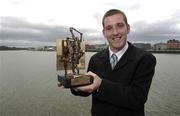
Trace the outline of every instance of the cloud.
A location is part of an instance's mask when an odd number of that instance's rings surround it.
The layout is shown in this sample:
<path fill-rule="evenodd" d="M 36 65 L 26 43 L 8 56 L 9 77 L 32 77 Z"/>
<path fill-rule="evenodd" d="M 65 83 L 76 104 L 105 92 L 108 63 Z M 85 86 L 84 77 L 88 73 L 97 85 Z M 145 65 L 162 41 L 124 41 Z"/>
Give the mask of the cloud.
<path fill-rule="evenodd" d="M 58 27 L 54 26 L 50 26 L 41 24 L 37 24 L 26 22 L 25 20 L 13 17 L 1 17 L 1 26 L 2 28 L 0 33 L 0 37 L 1 39 L 5 39 L 10 40 L 8 39 L 15 40 L 30 40 L 47 41 L 53 41 L 55 37 L 56 38 L 61 35 L 63 38 L 66 35 L 65 30 L 67 27 L 60 26 Z"/>
<path fill-rule="evenodd" d="M 23 46 L 32 44 L 32 46 L 34 45 L 38 45 L 37 43 L 41 44 L 42 43 L 44 44 L 50 42 L 50 43 L 55 42 L 57 38 L 64 38 L 69 34 L 67 33 L 68 27 L 62 26 L 47 26 L 49 25 L 31 23 L 19 18 L 11 17 L 0 17 L 1 23 L 0 40 L 1 40 L 0 45 L 7 44 L 8 42 L 8 45 L 13 45 L 17 44 L 18 45 L 22 44 Z"/>
<path fill-rule="evenodd" d="M 180 29 L 178 25 L 180 24 L 179 21 L 180 23 L 179 11 L 172 15 L 172 17 L 166 20 L 159 21 L 150 23 L 146 23 L 146 21 L 141 21 L 135 22 L 132 26 L 132 31 L 129 36 L 130 38 L 130 40 L 135 41 L 152 42 L 164 42 L 170 39 L 176 39 L 180 40 Z"/>
<path fill-rule="evenodd" d="M 12 17 L 0 17 L 0 45 L 6 45 L 13 46 L 17 45 L 20 46 L 20 45 L 24 46 L 29 45 L 27 46 L 34 45 L 38 46 L 51 44 L 55 45 L 56 39 L 58 38 L 62 38 L 71 37 L 68 26 L 58 25 L 50 25 L 38 23 L 33 23 L 29 22 L 22 18 Z M 128 36 L 128 40 L 132 42 L 154 42 L 152 43 L 159 42 L 165 42 L 170 39 L 176 39 L 180 40 L 180 10 L 177 10 L 169 19 L 156 21 L 157 22 L 150 22 L 150 23 L 143 20 L 142 21 L 138 21 L 132 24 L 131 27 L 131 31 L 129 35 Z M 83 33 L 83 37 L 86 43 L 91 44 L 100 44 L 105 42 L 107 40 L 103 38 L 102 31 L 103 30 L 99 30 L 87 28 L 78 28 L 79 31 Z M 96 21 L 100 22 L 100 14 L 94 14 L 94 17 L 98 20 Z"/>
<path fill-rule="evenodd" d="M 1 23 L 0 28 L 1 26 L 0 37 L 0 45 L 5 45 L 14 46 L 18 45 L 18 46 L 22 45 L 23 46 L 35 46 L 39 45 L 39 46 L 47 44 L 55 44 L 57 38 L 65 39 L 67 37 L 71 37 L 71 33 L 69 31 L 69 27 L 65 26 L 57 25 L 48 25 L 36 23 L 31 23 L 23 19 L 14 17 L 0 17 Z M 103 38 L 99 35 L 98 35 L 96 30 L 92 29 L 86 29 L 82 28 L 84 29 L 77 29 L 80 30 L 82 33 L 83 31 L 83 36 L 86 42 L 87 43 L 91 43 L 93 40 L 93 42 L 97 40 L 98 42 L 97 38 Z M 76 32 L 75 34 L 77 36 L 78 36 Z"/>
<path fill-rule="evenodd" d="M 140 9 L 140 4 L 133 4 L 131 7 L 130 5 L 128 9 L 132 10 L 136 10 Z"/>

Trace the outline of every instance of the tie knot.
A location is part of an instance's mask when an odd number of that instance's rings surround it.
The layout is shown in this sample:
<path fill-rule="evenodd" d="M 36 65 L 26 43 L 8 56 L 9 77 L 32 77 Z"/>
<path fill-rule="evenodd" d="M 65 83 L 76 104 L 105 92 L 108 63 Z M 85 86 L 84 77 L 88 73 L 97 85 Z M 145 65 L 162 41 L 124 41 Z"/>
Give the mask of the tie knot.
<path fill-rule="evenodd" d="M 111 57 L 111 61 L 110 59 L 112 70 L 114 68 L 118 61 L 118 56 L 117 58 L 116 54 L 112 54 Z"/>
<path fill-rule="evenodd" d="M 119 58 L 115 55 L 117 54 L 112 54 L 111 57 L 114 61 L 117 61 L 118 59 Z"/>

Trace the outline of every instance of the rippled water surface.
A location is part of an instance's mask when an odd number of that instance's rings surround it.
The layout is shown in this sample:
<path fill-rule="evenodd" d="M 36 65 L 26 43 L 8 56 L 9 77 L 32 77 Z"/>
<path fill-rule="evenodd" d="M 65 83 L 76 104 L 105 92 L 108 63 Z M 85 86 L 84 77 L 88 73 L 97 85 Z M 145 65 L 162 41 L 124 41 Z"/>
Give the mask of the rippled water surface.
<path fill-rule="evenodd" d="M 68 89 L 60 90 L 57 86 L 56 56 L 56 52 L 48 52 L 26 51 L 0 51 L 0 116 L 90 116 L 91 97 L 77 97 L 72 95 Z M 157 60 L 156 72 L 154 77 L 149 95 L 148 101 L 146 104 L 146 116 L 179 116 L 180 114 L 180 64 L 180 54 L 153 54 L 156 56 Z M 88 63 L 89 59 L 94 53 L 86 53 L 86 64 Z M 85 72 L 85 69 L 80 72 Z"/>

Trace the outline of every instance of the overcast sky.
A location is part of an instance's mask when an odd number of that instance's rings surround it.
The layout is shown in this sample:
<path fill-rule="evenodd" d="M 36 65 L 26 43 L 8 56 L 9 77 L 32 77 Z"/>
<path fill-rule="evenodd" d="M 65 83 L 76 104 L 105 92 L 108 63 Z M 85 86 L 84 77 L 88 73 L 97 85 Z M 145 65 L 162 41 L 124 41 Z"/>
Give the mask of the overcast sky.
<path fill-rule="evenodd" d="M 77 29 L 83 33 L 83 37 L 86 43 L 93 44 L 98 44 L 105 43 L 106 39 L 102 36 L 102 29 L 101 20 L 103 15 L 106 11 L 110 9 L 115 8 L 122 10 L 127 15 L 128 21 L 131 27 L 131 31 L 128 36 L 128 40 L 132 42 L 151 42 L 149 43 L 165 42 L 169 39 L 175 39 L 180 40 L 180 0 L 0 0 L 0 45 L 17 46 L 32 46 L 55 45 L 55 44 L 57 38 L 62 38 L 70 37 L 69 27 L 73 27 Z"/>

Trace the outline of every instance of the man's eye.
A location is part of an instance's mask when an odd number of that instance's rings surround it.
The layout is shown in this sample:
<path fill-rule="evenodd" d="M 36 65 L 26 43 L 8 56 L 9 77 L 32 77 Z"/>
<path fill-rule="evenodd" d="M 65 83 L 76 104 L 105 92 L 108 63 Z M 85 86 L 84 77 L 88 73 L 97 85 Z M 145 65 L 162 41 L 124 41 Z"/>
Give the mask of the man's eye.
<path fill-rule="evenodd" d="M 124 24 L 118 24 L 117 26 L 121 28 L 122 27 L 124 27 Z"/>
<path fill-rule="evenodd" d="M 111 27 L 106 27 L 106 30 L 111 30 L 113 28 Z"/>

